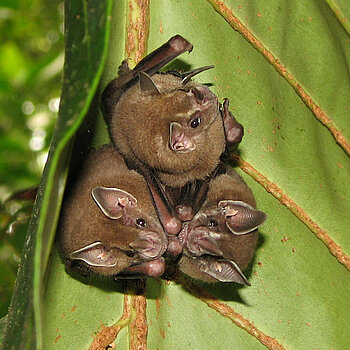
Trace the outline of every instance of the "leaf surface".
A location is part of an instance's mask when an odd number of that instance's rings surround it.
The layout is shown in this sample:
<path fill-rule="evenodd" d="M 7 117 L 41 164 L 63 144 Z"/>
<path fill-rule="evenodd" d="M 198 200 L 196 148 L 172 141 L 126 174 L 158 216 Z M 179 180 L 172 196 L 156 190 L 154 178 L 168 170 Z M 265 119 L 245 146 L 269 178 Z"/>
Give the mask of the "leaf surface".
<path fill-rule="evenodd" d="M 174 1 L 141 2 L 141 10 L 132 2 L 119 1 L 113 6 L 111 31 L 95 32 L 95 26 L 106 18 L 109 7 L 101 4 L 100 15 L 88 1 L 85 8 L 71 9 L 67 23 L 73 23 L 72 46 L 85 41 L 87 45 L 78 57 L 71 55 L 65 65 L 76 64 L 86 69 L 73 69 L 69 84 L 64 85 L 62 96 L 63 109 L 56 133 L 57 140 L 66 138 L 73 133 L 91 101 L 85 125 L 78 135 L 83 135 L 90 122 L 97 117 L 89 144 L 100 145 L 108 140 L 96 102 L 92 100 L 93 88 L 83 89 L 75 80 L 83 71 L 95 82 L 99 77 L 92 63 L 102 62 L 103 43 L 108 40 L 110 45 L 101 87 L 114 77 L 121 60 L 131 52 L 132 57 L 152 51 L 176 34 L 181 34 L 195 46 L 192 54 L 182 56 L 170 65 L 182 69 L 214 64 L 216 69 L 203 72 L 195 81 L 212 84 L 211 89 L 222 99 L 228 96 L 234 115 L 245 126 L 245 135 L 235 157 L 242 175 L 254 192 L 259 208 L 267 213 L 269 220 L 260 228 L 260 239 L 255 258 L 247 272 L 252 287 L 242 287 L 234 284 L 200 285 L 184 279 L 178 281 L 148 280 L 145 288 L 137 282 L 111 282 L 87 279 L 67 273 L 54 247 L 43 303 L 44 316 L 43 349 L 88 349 L 101 326 L 119 326 L 115 344 L 118 349 L 145 347 L 152 349 L 211 349 L 236 347 L 242 349 L 307 349 L 324 348 L 345 349 L 348 345 L 350 298 L 349 258 L 350 166 L 347 146 L 350 139 L 349 35 L 345 25 L 337 17 L 333 8 L 325 2 L 311 1 L 294 4 L 278 1 L 241 3 L 237 1 Z M 56 166 L 66 170 L 68 164 L 68 152 L 55 146 L 54 140 L 51 153 L 59 154 Z M 42 243 L 42 262 L 46 261 L 50 245 L 40 236 L 36 236 Z M 343 17 L 347 18 L 350 8 L 346 2 L 338 2 Z M 79 152 L 73 152 L 73 160 L 79 164 Z M 58 219 L 54 212 L 51 229 Z M 98 19 L 85 15 L 94 13 Z M 61 196 L 51 200 L 59 203 Z M 98 339 L 109 339 L 105 334 Z M 132 42 L 137 44 L 131 51 Z"/>
<path fill-rule="evenodd" d="M 106 55 L 106 30 L 107 16 L 111 6 L 105 0 L 98 3 L 78 1 L 73 3 L 67 1 L 66 8 L 66 52 L 65 67 L 59 118 L 52 141 L 48 159 L 41 182 L 29 227 L 10 307 L 2 345 L 2 349 L 42 348 L 42 319 L 43 313 L 41 300 L 44 290 L 44 278 L 47 271 L 48 259 L 51 251 L 64 190 L 73 139 L 72 138 L 87 112 L 98 86 L 103 66 L 103 61 Z"/>

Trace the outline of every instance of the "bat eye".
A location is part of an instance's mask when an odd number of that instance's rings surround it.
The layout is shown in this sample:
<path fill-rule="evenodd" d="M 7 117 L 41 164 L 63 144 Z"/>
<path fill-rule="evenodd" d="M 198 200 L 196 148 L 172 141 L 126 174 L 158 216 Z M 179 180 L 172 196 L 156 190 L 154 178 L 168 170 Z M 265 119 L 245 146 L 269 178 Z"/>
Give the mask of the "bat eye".
<path fill-rule="evenodd" d="M 141 228 L 145 228 L 146 226 L 146 221 L 144 219 L 140 218 L 139 218 L 137 219 L 136 220 L 136 225 Z"/>
<path fill-rule="evenodd" d="M 192 128 L 196 128 L 200 125 L 201 121 L 202 120 L 198 117 L 194 118 L 191 122 L 190 125 Z"/>
<path fill-rule="evenodd" d="M 210 228 L 217 227 L 218 226 L 218 222 L 217 221 L 212 219 L 212 220 L 209 221 L 209 226 Z"/>

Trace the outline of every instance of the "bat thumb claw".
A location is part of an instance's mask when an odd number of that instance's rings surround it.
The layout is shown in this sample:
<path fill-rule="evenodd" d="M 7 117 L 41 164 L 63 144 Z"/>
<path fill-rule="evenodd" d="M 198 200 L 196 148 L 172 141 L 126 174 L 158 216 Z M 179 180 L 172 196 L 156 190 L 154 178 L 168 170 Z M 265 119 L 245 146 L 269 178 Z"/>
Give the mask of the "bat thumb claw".
<path fill-rule="evenodd" d="M 127 268 L 122 271 L 127 274 L 138 275 L 145 275 L 151 277 L 160 277 L 165 271 L 165 262 L 164 258 L 158 258 L 160 259 L 155 259 L 150 261 L 135 265 Z"/>
<path fill-rule="evenodd" d="M 171 218 L 167 220 L 165 224 L 165 227 L 164 227 L 167 233 L 171 235 L 176 235 L 180 232 L 182 225 L 181 221 L 178 219 L 174 217 Z"/>

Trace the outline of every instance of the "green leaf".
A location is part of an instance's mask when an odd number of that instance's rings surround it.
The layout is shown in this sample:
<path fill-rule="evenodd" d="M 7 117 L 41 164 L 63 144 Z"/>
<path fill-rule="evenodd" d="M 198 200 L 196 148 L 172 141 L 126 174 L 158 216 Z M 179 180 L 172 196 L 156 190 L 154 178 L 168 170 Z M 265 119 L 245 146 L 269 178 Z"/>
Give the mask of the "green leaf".
<path fill-rule="evenodd" d="M 88 349 L 97 333 L 100 341 L 105 340 L 104 348 L 115 340 L 117 349 L 135 348 L 164 349 L 229 349 L 233 347 L 243 349 L 307 349 L 324 348 L 344 349 L 348 347 L 350 291 L 350 239 L 348 234 L 350 205 L 349 160 L 350 121 L 348 117 L 350 105 L 349 63 L 350 52 L 347 28 L 331 6 L 316 0 L 294 3 L 278 1 L 190 1 L 160 0 L 147 7 L 146 2 L 114 2 L 110 31 L 105 27 L 109 9 L 106 3 L 84 2 L 66 3 L 67 52 L 60 116 L 28 238 L 30 250 L 25 249 L 22 268 L 28 270 L 25 278 L 19 275 L 14 300 L 19 297 L 23 304 L 12 303 L 5 340 L 8 347 L 13 340 L 16 345 L 31 344 L 17 335 L 34 327 L 39 337 L 42 329 L 43 349 Z M 215 69 L 203 73 L 195 80 L 212 84 L 211 89 L 221 98 L 228 97 L 235 115 L 245 128 L 245 135 L 235 158 L 240 172 L 254 192 L 259 208 L 268 214 L 268 220 L 259 230 L 260 238 L 255 258 L 247 272 L 251 287 L 228 284 L 211 285 L 194 283 L 184 278 L 178 281 L 148 279 L 145 288 L 141 282 L 112 282 L 81 277 L 66 271 L 56 248 L 51 246 L 69 162 L 69 142 L 90 106 L 73 151 L 73 165 L 79 164 L 80 149 L 108 142 L 106 130 L 98 110 L 97 98 L 92 101 L 99 79 L 102 87 L 116 75 L 117 68 L 123 58 L 143 54 L 143 43 L 150 52 L 176 34 L 181 34 L 195 46 L 190 56 L 185 54 L 172 65 L 194 67 L 215 64 Z M 50 250 L 52 254 L 42 302 L 40 298 Z M 350 5 L 340 1 L 343 18 L 349 19 Z M 100 77 L 107 40 L 109 47 L 104 76 Z M 32 314 L 34 297 L 36 324 L 25 321 Z M 144 12 L 137 8 L 137 3 L 143 5 Z M 37 338 L 37 348 L 41 346 L 41 338 Z M 14 318 L 14 312 L 19 312 L 20 318 Z M 87 128 L 92 136 L 86 139 Z"/>
<path fill-rule="evenodd" d="M 7 322 L 7 316 L 6 316 L 0 319 L 0 345 L 2 345 L 3 337 L 4 337 L 4 333 Z"/>
<path fill-rule="evenodd" d="M 102 1 L 97 3 L 75 2 L 66 4 L 66 59 L 62 91 L 62 101 L 60 107 L 59 118 L 51 145 L 48 159 L 39 189 L 27 235 L 13 296 L 9 310 L 8 319 L 2 346 L 3 349 L 42 348 L 42 305 L 41 300 L 44 290 L 44 278 L 47 271 L 47 265 L 53 242 L 65 184 L 74 134 L 80 125 L 90 106 L 97 89 L 106 55 L 106 31 L 108 31 L 108 15 L 111 7 L 110 2 Z M 88 56 L 88 64 L 85 63 Z"/>

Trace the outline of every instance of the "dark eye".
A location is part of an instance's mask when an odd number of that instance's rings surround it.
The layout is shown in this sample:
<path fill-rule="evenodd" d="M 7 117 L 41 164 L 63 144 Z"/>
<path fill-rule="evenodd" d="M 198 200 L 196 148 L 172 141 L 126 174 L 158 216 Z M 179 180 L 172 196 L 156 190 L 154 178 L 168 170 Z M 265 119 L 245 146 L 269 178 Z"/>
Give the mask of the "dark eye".
<path fill-rule="evenodd" d="M 200 125 L 201 121 L 202 120 L 198 117 L 194 118 L 191 122 L 190 125 L 192 128 L 196 128 Z"/>
<path fill-rule="evenodd" d="M 136 225 L 141 228 L 147 227 L 146 226 L 146 221 L 144 219 L 140 218 L 139 218 L 137 219 L 136 220 Z"/>
<path fill-rule="evenodd" d="M 210 220 L 209 222 L 209 226 L 210 228 L 217 227 L 218 226 L 218 222 L 215 220 Z"/>

